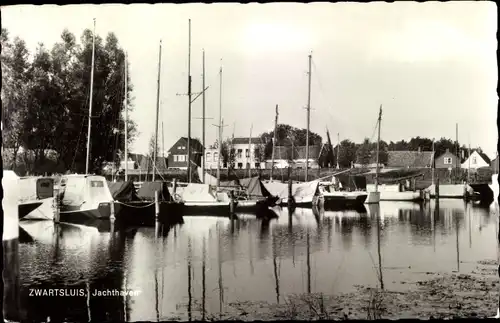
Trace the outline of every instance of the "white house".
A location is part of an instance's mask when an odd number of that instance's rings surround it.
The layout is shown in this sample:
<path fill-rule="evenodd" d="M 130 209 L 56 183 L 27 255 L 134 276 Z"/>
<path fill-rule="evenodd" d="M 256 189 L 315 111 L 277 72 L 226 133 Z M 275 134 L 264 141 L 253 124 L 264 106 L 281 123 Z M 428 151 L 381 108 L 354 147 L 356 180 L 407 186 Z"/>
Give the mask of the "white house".
<path fill-rule="evenodd" d="M 206 148 L 205 151 L 205 157 L 204 161 L 205 165 L 205 169 L 217 169 L 217 162 L 219 158 L 218 152 L 218 148 Z M 221 156 L 220 163 L 222 169 L 223 163 L 222 157 Z"/>
<path fill-rule="evenodd" d="M 305 168 L 306 162 L 306 146 L 299 146 L 295 147 L 289 146 L 274 146 L 274 168 L 286 168 L 290 167 L 295 168 Z M 318 162 L 320 151 L 321 151 L 320 146 L 309 146 L 309 168 L 319 168 Z M 266 160 L 266 168 L 271 168 L 272 160 L 271 158 Z"/>
<path fill-rule="evenodd" d="M 255 157 L 255 148 L 262 144 L 261 138 L 257 137 L 251 138 L 239 137 L 241 138 L 233 138 L 232 143 L 235 153 L 235 169 L 246 169 L 249 167 L 253 169 L 259 168 L 263 166 L 263 163 L 260 163 Z"/>
<path fill-rule="evenodd" d="M 483 153 L 479 150 L 474 150 L 471 154 L 469 158 L 465 160 L 465 161 L 461 166 L 462 169 L 468 169 L 470 166 L 470 169 L 476 170 L 479 168 L 485 167 L 489 167 L 491 162 L 489 158 Z"/>

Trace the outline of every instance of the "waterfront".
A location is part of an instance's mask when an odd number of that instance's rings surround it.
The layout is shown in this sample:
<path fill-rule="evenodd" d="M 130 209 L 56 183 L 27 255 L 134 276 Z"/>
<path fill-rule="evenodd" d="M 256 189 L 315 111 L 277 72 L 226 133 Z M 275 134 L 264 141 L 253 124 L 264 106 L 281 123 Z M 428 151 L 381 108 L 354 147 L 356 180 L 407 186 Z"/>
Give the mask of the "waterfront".
<path fill-rule="evenodd" d="M 232 222 L 228 219 L 204 217 L 185 217 L 185 224 L 169 228 L 141 228 L 100 232 L 95 228 L 61 224 L 55 227 L 51 221 L 21 222 L 21 228 L 36 240 L 27 244 L 20 236 L 19 254 L 21 307 L 30 320 L 88 320 L 148 320 L 222 318 L 236 311 L 236 318 L 252 319 L 250 309 L 244 309 L 244 304 L 287 305 L 294 294 L 321 293 L 334 296 L 357 292 L 361 288 L 377 287 L 396 292 L 405 292 L 417 282 L 440 275 L 477 273 L 478 262 L 490 262 L 490 276 L 496 281 L 497 246 L 492 243 L 496 238 L 497 229 L 496 216 L 487 209 L 475 208 L 459 200 L 440 200 L 438 213 L 434 201 L 425 206 L 409 203 L 388 203 L 367 207 L 367 214 L 351 212 L 314 212 L 310 209 L 297 209 L 290 217 L 286 209 L 276 209 L 279 219 L 265 222 L 246 215 Z M 32 288 L 55 288 L 91 290 L 126 290 L 139 291 L 138 295 L 95 297 L 29 296 Z M 481 303 L 481 309 L 494 315 L 497 304 Z M 497 288 L 487 292 L 498 300 Z M 367 313 L 355 313 L 362 319 Z"/>

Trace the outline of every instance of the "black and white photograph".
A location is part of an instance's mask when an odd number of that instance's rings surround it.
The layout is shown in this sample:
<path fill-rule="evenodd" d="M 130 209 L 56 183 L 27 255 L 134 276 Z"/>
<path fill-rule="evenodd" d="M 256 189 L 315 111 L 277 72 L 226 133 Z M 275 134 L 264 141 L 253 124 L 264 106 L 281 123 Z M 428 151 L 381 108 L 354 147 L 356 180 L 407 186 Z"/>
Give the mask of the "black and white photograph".
<path fill-rule="evenodd" d="M 500 318 L 499 145 L 498 121 L 497 4 L 489 1 L 397 2 L 236 3 L 20 5 L 1 5 L 1 132 L 3 236 L 3 317 L 6 322 L 73 322 L 342 320 Z"/>

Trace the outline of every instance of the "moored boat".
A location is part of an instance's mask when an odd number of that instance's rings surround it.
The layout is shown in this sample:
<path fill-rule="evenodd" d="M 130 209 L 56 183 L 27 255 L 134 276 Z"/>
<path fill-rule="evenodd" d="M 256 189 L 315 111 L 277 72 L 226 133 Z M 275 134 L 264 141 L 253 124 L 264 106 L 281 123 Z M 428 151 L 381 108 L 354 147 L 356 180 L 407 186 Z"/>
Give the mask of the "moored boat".
<path fill-rule="evenodd" d="M 101 176 L 91 175 L 85 175 L 76 174 L 72 175 L 65 175 L 61 180 L 64 184 L 59 198 L 60 200 L 59 222 L 78 223 L 84 222 L 89 219 L 96 219 L 105 220 L 110 218 L 111 214 L 111 205 L 114 201 L 105 178 Z"/>
<path fill-rule="evenodd" d="M 162 223 L 178 224 L 182 222 L 182 210 L 183 204 L 174 200 L 170 194 L 166 182 L 157 181 L 153 182 L 143 182 L 137 194 L 133 181 L 117 182 L 108 184 L 115 200 L 115 212 L 117 220 L 121 223 L 128 225 L 154 225 L 157 220 Z M 155 192 L 158 192 L 158 217 L 156 217 Z"/>
<path fill-rule="evenodd" d="M 403 191 L 399 185 L 391 185 L 383 184 L 378 186 L 378 191 L 380 194 L 380 201 L 409 201 L 418 202 L 424 200 L 424 195 L 423 191 L 419 190 L 411 191 Z M 371 184 L 372 185 L 367 185 L 367 192 L 375 192 L 375 185 Z"/>
<path fill-rule="evenodd" d="M 292 195 L 295 207 L 312 207 L 313 203 L 318 195 L 318 189 L 319 181 L 316 180 L 304 183 L 292 183 Z M 279 198 L 276 204 L 282 206 L 288 206 L 288 183 L 272 182 L 264 182 L 265 188 L 273 195 Z"/>
<path fill-rule="evenodd" d="M 177 187 L 175 192 L 171 194 L 175 196 L 183 203 L 182 214 L 186 216 L 206 215 L 223 216 L 230 217 L 230 205 L 231 201 L 228 194 L 225 192 L 217 192 L 215 187 L 213 187 L 207 184 L 197 184 L 191 183 L 184 187 Z"/>
<path fill-rule="evenodd" d="M 221 191 L 232 191 L 235 193 L 235 197 L 237 201 L 236 210 L 238 212 L 247 212 L 258 213 L 270 207 L 274 207 L 278 201 L 280 197 L 272 195 L 258 177 L 252 177 L 239 180 L 232 183 L 221 182 Z"/>
<path fill-rule="evenodd" d="M 332 209 L 339 210 L 344 209 L 355 208 L 364 204 L 368 196 L 367 192 L 359 191 L 342 191 L 335 188 L 335 184 L 332 182 L 320 182 L 318 187 L 319 197 L 318 202 L 321 206 L 321 203 L 325 209 Z"/>

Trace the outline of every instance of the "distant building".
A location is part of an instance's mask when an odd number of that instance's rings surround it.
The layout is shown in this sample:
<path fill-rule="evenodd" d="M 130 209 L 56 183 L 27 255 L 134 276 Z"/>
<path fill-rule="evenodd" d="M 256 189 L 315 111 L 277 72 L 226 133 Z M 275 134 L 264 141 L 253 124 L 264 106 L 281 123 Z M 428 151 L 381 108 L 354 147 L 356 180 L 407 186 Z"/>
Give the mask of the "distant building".
<path fill-rule="evenodd" d="M 289 167 L 301 169 L 306 167 L 306 146 L 274 146 L 274 168 L 287 168 Z M 309 153 L 308 164 L 310 169 L 319 168 L 319 160 L 321 149 L 321 147 L 317 145 L 313 146 L 309 146 Z M 266 160 L 266 168 L 271 168 L 272 162 L 272 157 Z"/>
<path fill-rule="evenodd" d="M 306 168 L 306 146 L 299 146 L 292 149 L 291 158 L 294 163 L 294 168 Z M 314 169 L 319 168 L 319 159 L 321 151 L 321 146 L 317 145 L 315 146 L 309 146 L 308 162 L 309 168 Z"/>
<path fill-rule="evenodd" d="M 470 168 L 476 170 L 483 167 L 487 167 L 490 166 L 491 161 L 488 156 L 484 154 L 481 150 L 474 150 L 471 154 L 469 158 L 466 159 L 464 163 L 462 163 L 461 168 L 466 169 Z"/>
<path fill-rule="evenodd" d="M 218 150 L 217 148 L 209 148 L 205 149 L 205 169 L 217 169 L 217 163 L 219 159 Z M 220 161 L 221 169 L 223 165 L 223 161 L 221 157 Z"/>
<path fill-rule="evenodd" d="M 370 158 L 369 163 L 365 165 L 360 163 L 354 163 L 353 166 L 355 168 L 361 168 L 376 169 L 377 165 L 377 157 L 376 152 L 372 152 L 370 156 Z M 379 168 L 384 168 L 385 165 L 383 163 L 379 163 Z"/>
<path fill-rule="evenodd" d="M 127 170 L 129 175 L 139 175 L 153 172 L 153 157 L 147 156 L 140 154 L 130 153 L 128 157 L 128 161 L 122 160 L 118 168 L 117 168 L 115 164 L 111 162 L 106 163 L 103 169 L 105 173 L 110 174 L 124 174 L 127 167 L 128 166 Z M 156 161 L 156 173 L 161 173 L 166 171 L 168 167 L 168 161 L 167 157 L 157 156 Z"/>
<path fill-rule="evenodd" d="M 428 168 L 432 167 L 434 156 L 434 152 L 422 151 L 388 151 L 387 168 Z"/>
<path fill-rule="evenodd" d="M 274 149 L 274 168 L 278 168 L 279 169 L 284 168 L 288 168 L 290 165 L 291 160 L 290 155 L 291 147 L 285 146 L 275 146 Z M 271 168 L 273 163 L 272 156 L 270 156 L 265 162 L 265 168 L 269 169 Z"/>
<path fill-rule="evenodd" d="M 234 165 L 236 169 L 246 169 L 250 168 L 252 169 L 261 168 L 262 164 L 256 159 L 255 152 L 255 148 L 263 143 L 260 137 L 255 137 L 251 138 L 245 137 L 232 138 L 231 143 L 232 147 L 235 153 L 235 158 Z"/>
<path fill-rule="evenodd" d="M 187 145 L 188 137 L 181 137 L 168 151 L 169 154 L 168 159 L 168 168 L 187 169 L 188 148 Z M 201 167 L 201 157 L 203 153 L 204 148 L 200 141 L 192 137 L 190 140 L 191 162 Z"/>
<path fill-rule="evenodd" d="M 459 163 L 460 162 L 459 157 L 452 153 L 451 153 L 448 148 L 445 153 L 439 156 L 435 159 L 435 168 L 438 169 L 452 169 L 457 167 L 457 163 Z"/>
<path fill-rule="evenodd" d="M 499 157 L 497 153 L 497 155 L 496 158 L 491 161 L 491 165 L 490 166 L 494 174 L 498 174 L 499 173 L 500 163 Z"/>

